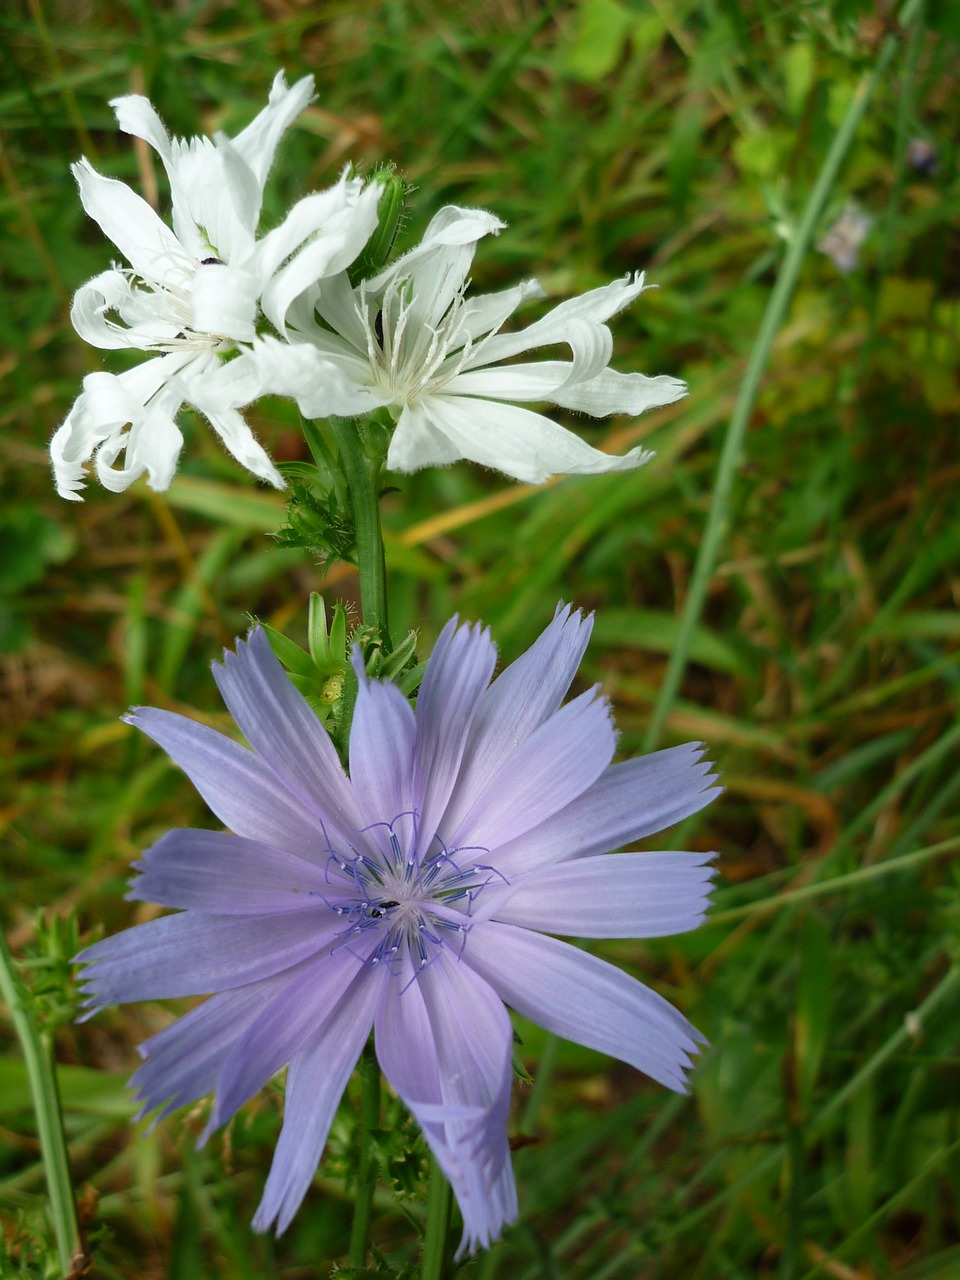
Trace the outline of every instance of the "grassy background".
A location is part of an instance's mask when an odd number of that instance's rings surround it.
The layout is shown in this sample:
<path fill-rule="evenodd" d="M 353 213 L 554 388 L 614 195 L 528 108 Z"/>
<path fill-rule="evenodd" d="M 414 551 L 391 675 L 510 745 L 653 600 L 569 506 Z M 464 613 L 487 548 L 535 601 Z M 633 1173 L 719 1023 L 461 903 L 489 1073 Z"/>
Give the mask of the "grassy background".
<path fill-rule="evenodd" d="M 346 1251 L 352 1111 L 344 1107 L 313 1193 L 281 1241 L 248 1231 L 282 1115 L 279 1090 L 258 1095 L 224 1136 L 194 1154 L 203 1109 L 135 1132 L 124 1087 L 139 1041 L 170 1018 L 159 1005 L 116 1010 L 74 1027 L 62 958 L 72 939 L 38 925 L 37 910 L 75 918 L 84 938 L 146 917 L 122 900 L 129 861 L 165 829 L 207 820 L 187 781 L 117 719 L 131 702 L 192 711 L 225 728 L 208 665 L 252 613 L 302 636 L 308 590 L 355 600 L 352 573 L 270 548 L 278 503 L 231 464 L 202 424 L 190 423 L 181 473 L 167 497 L 89 489 L 83 507 L 57 500 L 45 464 L 45 444 L 101 353 L 83 348 L 66 319 L 71 291 L 109 263 L 112 249 L 84 217 L 66 164 L 84 152 L 106 172 L 148 188 L 157 175 L 114 126 L 109 97 L 145 91 L 179 133 L 240 127 L 260 108 L 275 68 L 316 74 L 320 98 L 287 136 L 268 191 L 267 222 L 350 160 L 367 167 L 389 156 L 417 186 L 406 234 L 414 239 L 442 202 L 489 206 L 511 225 L 477 257 L 474 284 L 491 289 L 533 273 L 564 297 L 641 266 L 659 286 L 616 323 L 617 367 L 686 376 L 691 398 L 641 421 L 576 426 L 618 450 L 643 440 L 658 456 L 643 472 L 526 489 L 466 464 L 401 479 L 387 514 L 395 627 L 420 626 L 424 653 L 450 612 L 486 619 L 509 660 L 540 631 L 561 597 L 600 611 L 583 681 L 602 679 L 616 706 L 623 754 L 694 737 L 706 740 L 728 788 L 720 803 L 667 838 L 673 846 L 717 849 L 720 880 L 712 923 L 689 937 L 597 947 L 675 1001 L 711 1039 L 687 1099 L 677 1099 L 625 1067 L 523 1027 L 522 1057 L 537 1081 L 516 1091 L 521 1221 L 491 1253 L 462 1267 L 463 1280 L 666 1277 L 948 1277 L 960 1275 L 958 1057 L 960 877 L 958 454 L 958 21 L 950 4 L 915 4 L 905 30 L 870 2 L 782 5 L 770 0 L 584 0 L 579 4 L 241 0 L 219 4 L 19 0 L 0 19 L 4 306 L 1 311 L 0 737 L 9 785 L 1 801 L 4 928 L 40 992 L 57 1041 L 73 1167 L 100 1277 L 236 1280 L 322 1276 Z M 7 1025 L 0 1029 L 0 1203 L 14 1247 L 0 1274 L 48 1275 L 42 1172 L 19 1052 Z M 394 1268 L 417 1260 L 415 1230 L 424 1210 L 417 1160 L 400 1161 L 385 1135 L 383 1195 L 373 1237 Z M 845 275 L 815 246 L 853 198 L 875 219 L 856 268 Z M 736 403 L 786 256 L 797 271 L 754 404 Z M 849 111 L 864 91 L 872 97 L 805 243 L 801 218 Z M 280 403 L 257 407 L 258 433 L 276 457 L 297 457 L 296 423 Z M 936 149 L 933 173 L 910 163 L 916 138 Z"/>

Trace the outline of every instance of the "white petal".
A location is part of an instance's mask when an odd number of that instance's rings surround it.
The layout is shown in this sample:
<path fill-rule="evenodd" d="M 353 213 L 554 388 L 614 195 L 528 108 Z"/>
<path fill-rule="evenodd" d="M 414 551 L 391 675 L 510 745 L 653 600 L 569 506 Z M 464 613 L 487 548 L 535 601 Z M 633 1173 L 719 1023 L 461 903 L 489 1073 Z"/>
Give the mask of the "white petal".
<path fill-rule="evenodd" d="M 530 390 L 542 389 L 544 384 L 543 364 L 488 368 L 487 344 L 480 343 L 466 362 L 466 372 L 451 380 L 444 389 L 451 394 L 490 395 L 497 398 L 542 399 L 557 399 L 556 393 L 563 388 L 590 381 L 602 374 L 609 362 L 613 346 L 612 334 L 606 326 L 572 318 L 567 323 L 562 341 L 572 349 L 572 362 L 549 362 L 551 388 L 546 395 L 522 394 L 515 396 L 497 389 L 501 372 L 506 373 L 505 386 L 511 379 L 524 388 L 522 377 L 515 370 L 529 371 L 531 381 Z"/>
<path fill-rule="evenodd" d="M 120 130 L 144 140 L 155 149 L 163 162 L 171 189 L 173 225 L 178 239 L 192 256 L 201 257 L 202 244 L 189 210 L 189 200 L 180 180 L 175 161 L 175 151 L 165 127 L 154 107 L 145 97 L 138 95 L 128 95 L 111 100 Z"/>
<path fill-rule="evenodd" d="M 420 244 L 401 257 L 384 272 L 366 283 L 366 293 L 375 295 L 403 280 L 409 280 L 412 294 L 407 325 L 411 337 L 416 341 L 421 325 L 436 326 L 462 288 L 474 256 L 476 244 L 484 235 L 498 233 L 505 225 L 495 216 L 484 211 L 447 206 L 434 215 Z"/>
<path fill-rule="evenodd" d="M 336 333 L 341 335 L 366 358 L 367 344 L 366 334 L 358 312 L 356 296 L 345 272 L 323 280 L 315 304 L 317 313 Z"/>
<path fill-rule="evenodd" d="M 386 464 L 390 470 L 407 473 L 413 472 L 428 466 L 445 466 L 457 461 L 465 456 L 456 443 L 434 425 L 432 417 L 420 406 L 413 408 L 405 404 L 389 444 Z"/>
<path fill-rule="evenodd" d="M 367 282 L 372 292 L 379 292 L 396 281 L 408 278 L 416 264 L 445 248 L 468 247 L 472 251 L 478 241 L 486 235 L 499 233 L 506 225 L 494 215 L 482 210 L 455 206 L 443 206 L 431 220 L 420 243 L 394 261 L 383 271 Z"/>
<path fill-rule="evenodd" d="M 381 189 L 374 183 L 361 192 L 358 184 L 341 184 L 327 191 L 307 197 L 296 205 L 282 224 L 267 236 L 257 248 L 256 268 L 261 279 L 268 281 L 262 302 L 263 311 L 281 332 L 285 332 L 288 312 L 298 296 L 324 278 L 344 272 L 361 251 L 377 226 L 377 207 Z M 311 242 L 300 248 L 312 236 Z"/>
<path fill-rule="evenodd" d="M 211 243 L 216 244 L 224 261 L 239 265 L 253 252 L 256 231 L 260 216 L 262 200 L 262 186 L 246 163 L 227 138 L 217 137 L 216 148 L 218 166 L 210 171 L 210 181 L 222 180 L 225 199 L 218 199 L 213 205 L 213 211 L 204 225 Z"/>
<path fill-rule="evenodd" d="M 111 268 L 80 286 L 74 297 L 71 308 L 71 321 L 77 333 L 86 341 L 102 349 L 128 349 L 141 344 L 128 328 L 106 319 L 106 313 L 113 310 L 119 311 L 132 302 L 134 295 L 129 276 L 124 272 Z"/>
<path fill-rule="evenodd" d="M 129 438 L 124 430 L 128 424 L 143 421 L 147 415 L 146 405 L 167 380 L 168 367 L 166 360 L 156 357 L 118 376 L 103 372 L 91 374 L 85 378 L 82 392 L 51 441 L 50 450 L 58 493 L 63 497 L 80 501 L 79 491 L 83 486 L 84 466 L 101 447 L 105 449 L 111 462 L 125 446 Z M 167 447 L 173 450 L 172 466 L 175 467 L 179 444 L 175 441 Z M 125 488 L 137 477 L 131 474 L 118 488 Z M 160 479 L 168 468 L 162 464 L 156 474 Z"/>
<path fill-rule="evenodd" d="M 459 318 L 460 326 L 459 332 L 465 340 L 473 340 L 492 331 L 497 331 L 515 310 L 527 300 L 544 296 L 544 290 L 537 280 L 528 280 L 510 288 L 497 292 L 466 299 Z"/>
<path fill-rule="evenodd" d="M 684 382 L 666 375 L 649 377 L 639 373 L 625 374 L 606 369 L 585 382 L 571 379 L 571 363 L 556 361 L 541 361 L 471 370 L 454 378 L 444 388 L 446 394 L 488 397 L 513 401 L 546 401 L 598 417 L 619 413 L 637 415 L 649 408 L 672 403 L 686 395 L 687 388 Z"/>
<path fill-rule="evenodd" d="M 365 189 L 359 180 L 348 180 L 344 177 L 331 188 L 304 197 L 295 204 L 281 223 L 264 237 L 258 246 L 257 257 L 258 267 L 264 277 L 272 275 L 305 241 L 315 236 L 345 239 L 353 235 L 358 253 L 376 226 L 376 213 L 380 190 L 375 183 Z M 347 261 L 337 264 L 330 274 L 343 270 L 353 260 L 351 256 Z"/>
<path fill-rule="evenodd" d="M 155 149 L 166 167 L 171 157 L 171 144 L 167 131 L 153 105 L 147 98 L 140 95 L 126 95 L 110 100 L 110 105 L 113 109 L 120 129 L 127 134 L 141 138 Z"/>
<path fill-rule="evenodd" d="M 81 393 L 61 425 L 54 434 L 50 443 L 50 452 L 57 492 L 63 498 L 75 501 L 83 501 L 79 491 L 84 487 L 84 466 L 104 437 L 97 432 L 96 426 L 83 411 L 83 393 Z"/>
<path fill-rule="evenodd" d="M 425 417 L 434 431 L 446 438 L 462 457 L 503 472 L 523 482 L 538 484 L 555 474 L 595 474 L 633 469 L 643 464 L 652 455 L 637 447 L 621 457 L 608 455 L 591 447 L 574 434 L 539 414 L 517 406 L 464 397 L 435 396 L 419 405 L 418 415 Z M 418 451 L 417 446 L 424 433 L 413 439 L 401 435 L 402 417 L 391 441 L 386 464 L 393 470 L 413 471 L 434 462 L 427 451 Z"/>
<path fill-rule="evenodd" d="M 615 413 L 637 415 L 651 408 L 673 403 L 687 395 L 687 384 L 666 374 L 651 377 L 638 373 L 624 374 L 607 369 L 590 381 L 566 385 L 553 396 L 554 402 L 563 407 L 600 417 Z"/>
<path fill-rule="evenodd" d="M 305 417 L 314 418 L 336 415 L 349 417 L 372 411 L 385 403 L 384 396 L 376 389 L 366 385 L 359 379 L 365 374 L 369 376 L 369 367 L 350 357 L 333 357 L 308 344 L 287 344 L 268 337 L 257 339 L 252 351 L 240 358 L 253 364 L 259 385 L 259 394 L 276 394 L 288 396 L 295 400 Z"/>
<path fill-rule="evenodd" d="M 258 219 L 261 193 L 250 172 L 236 153 L 231 153 L 227 147 L 219 148 L 208 138 L 195 138 L 188 141 L 179 140 L 174 143 L 172 164 L 180 197 L 175 199 L 175 211 L 181 199 L 187 201 L 187 216 L 197 229 L 195 240 L 190 243 L 195 263 L 211 256 L 242 265 L 253 249 L 253 230 Z"/>
<path fill-rule="evenodd" d="M 640 273 L 633 277 L 629 276 L 560 303 L 540 320 L 518 333 L 500 334 L 486 342 L 481 350 L 483 364 L 495 363 L 534 348 L 548 345 L 569 343 L 570 321 L 578 321 L 593 325 L 601 325 L 636 299 L 644 289 L 644 274 Z"/>
<path fill-rule="evenodd" d="M 285 131 L 312 99 L 315 79 L 309 75 L 300 79 L 291 87 L 287 86 L 284 74 L 281 70 L 276 74 L 268 98 L 268 104 L 247 127 L 232 140 L 232 145 L 255 175 L 262 191 L 280 139 Z"/>
<path fill-rule="evenodd" d="M 202 360 L 197 360 L 180 382 L 183 394 L 208 420 L 232 456 L 245 468 L 279 489 L 285 488 L 285 482 L 237 409 L 263 394 L 258 371 L 249 353 L 230 361 L 220 362 L 212 352 Z"/>
<path fill-rule="evenodd" d="M 170 287 L 182 287 L 189 279 L 193 265 L 177 238 L 143 199 L 137 195 L 124 183 L 104 177 L 95 171 L 85 159 L 72 166 L 84 208 L 143 278 Z"/>
<path fill-rule="evenodd" d="M 215 410 L 200 404 L 198 408 L 203 412 L 231 455 L 246 469 L 279 489 L 286 488 L 285 482 L 239 412 L 235 409 Z"/>
<path fill-rule="evenodd" d="M 193 328 L 196 332 L 228 337 L 238 341 L 252 342 L 256 334 L 255 322 L 259 289 L 257 278 L 248 270 L 220 262 L 199 265 L 194 273 L 192 290 Z"/>
<path fill-rule="evenodd" d="M 165 385 L 143 404 L 139 395 L 131 394 L 129 382 L 123 383 L 124 375 L 116 378 L 104 374 L 92 376 L 85 381 L 85 389 L 91 392 L 91 410 L 103 416 L 114 415 L 117 429 L 98 449 L 95 459 L 98 477 L 105 488 L 119 493 L 146 472 L 149 486 L 160 493 L 168 488 L 175 472 L 184 439 L 174 420 L 183 400 L 174 385 Z M 113 466 L 120 453 L 125 451 L 125 467 Z M 124 422 L 129 423 L 129 431 L 123 432 L 121 428 Z M 95 378 L 107 380 L 90 387 Z"/>

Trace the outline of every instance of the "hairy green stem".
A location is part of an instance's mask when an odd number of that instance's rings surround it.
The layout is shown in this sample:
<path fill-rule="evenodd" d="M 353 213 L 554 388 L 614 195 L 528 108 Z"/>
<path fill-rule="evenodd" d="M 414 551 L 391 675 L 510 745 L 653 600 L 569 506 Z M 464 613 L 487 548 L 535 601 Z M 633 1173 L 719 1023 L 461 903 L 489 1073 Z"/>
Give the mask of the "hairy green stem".
<path fill-rule="evenodd" d="M 720 456 L 709 514 L 682 611 L 676 643 L 673 647 L 645 737 L 644 750 L 654 750 L 674 701 L 688 660 L 690 648 L 730 516 L 731 494 L 748 424 L 774 342 L 797 284 L 802 264 L 835 181 L 877 86 L 881 83 L 900 44 L 899 35 L 887 38 L 871 71 L 862 76 L 833 141 L 783 261 L 747 365 Z M 904 27 L 913 20 L 923 0 L 909 0 L 898 17 Z"/>
<path fill-rule="evenodd" d="M 431 1169 L 422 1257 L 420 1280 L 442 1280 L 444 1269 L 444 1260 L 451 1196 L 449 1184 L 435 1157 L 431 1161 Z"/>
<path fill-rule="evenodd" d="M 357 1187 L 350 1241 L 349 1258 L 351 1267 L 362 1268 L 366 1262 L 376 1176 L 372 1134 L 380 1125 L 380 1067 L 369 1045 L 364 1051 L 360 1061 L 361 1090 Z"/>
<path fill-rule="evenodd" d="M 64 1276 L 70 1273 L 73 1261 L 81 1248 L 59 1093 L 54 1066 L 52 1037 L 41 1029 L 33 1012 L 24 998 L 24 991 L 4 936 L 0 932 L 0 995 L 7 1006 L 23 1052 L 35 1112 L 56 1240 L 59 1263 Z"/>
<path fill-rule="evenodd" d="M 337 443 L 349 490 L 355 529 L 363 624 L 376 628 L 389 648 L 388 618 L 385 559 L 381 526 L 377 485 L 381 462 L 371 460 L 364 449 L 360 433 L 362 428 L 357 421 L 331 417 L 329 421 Z"/>

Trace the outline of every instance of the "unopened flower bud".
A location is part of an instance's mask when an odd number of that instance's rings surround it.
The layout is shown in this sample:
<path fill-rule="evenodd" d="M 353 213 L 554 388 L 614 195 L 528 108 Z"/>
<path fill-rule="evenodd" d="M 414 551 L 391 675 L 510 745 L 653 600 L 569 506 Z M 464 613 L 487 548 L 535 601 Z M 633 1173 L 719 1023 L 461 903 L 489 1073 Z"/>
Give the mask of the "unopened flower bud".
<path fill-rule="evenodd" d="M 389 163 L 373 173 L 370 182 L 381 186 L 381 192 L 378 205 L 378 224 L 362 252 L 347 271 L 353 287 L 380 271 L 390 257 L 403 214 L 408 187 L 405 181 L 395 171 Z"/>

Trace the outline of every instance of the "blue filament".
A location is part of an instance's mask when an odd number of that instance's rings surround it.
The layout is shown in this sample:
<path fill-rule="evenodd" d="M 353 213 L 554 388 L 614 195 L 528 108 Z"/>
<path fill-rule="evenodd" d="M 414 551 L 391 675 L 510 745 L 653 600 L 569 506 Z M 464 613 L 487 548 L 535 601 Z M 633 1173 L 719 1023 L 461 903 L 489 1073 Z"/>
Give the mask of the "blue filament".
<path fill-rule="evenodd" d="M 375 822 L 362 829 L 359 835 L 382 828 L 387 837 L 384 843 L 343 853 L 327 842 L 326 882 L 337 887 L 329 896 L 312 891 L 346 926 L 335 938 L 330 952 L 345 949 L 361 963 L 370 967 L 385 965 L 393 977 L 405 971 L 404 957 L 414 972 L 404 991 L 450 946 L 459 960 L 464 954 L 476 900 L 495 878 L 508 885 L 508 878 L 487 862 L 462 865 L 462 855 L 490 854 L 484 846 L 464 846 L 450 849 L 438 834 L 432 838 L 438 848 L 427 857 L 419 855 L 419 812 L 413 809 L 399 813 L 392 821 Z M 405 819 L 411 839 L 405 840 L 397 826 Z"/>

